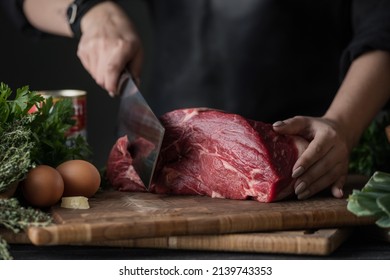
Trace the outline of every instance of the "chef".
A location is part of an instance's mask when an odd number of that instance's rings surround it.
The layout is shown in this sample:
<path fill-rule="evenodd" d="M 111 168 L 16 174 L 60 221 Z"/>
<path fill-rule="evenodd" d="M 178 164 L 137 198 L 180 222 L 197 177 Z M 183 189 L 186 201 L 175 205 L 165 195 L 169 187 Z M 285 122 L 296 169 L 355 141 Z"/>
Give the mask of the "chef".
<path fill-rule="evenodd" d="M 310 141 L 309 146 L 293 166 L 292 176 L 297 179 L 294 188 L 298 199 L 305 199 L 329 187 L 335 197 L 342 198 L 350 154 L 365 129 L 388 101 L 390 94 L 390 0 L 292 1 L 258 0 L 152 0 L 147 2 L 153 22 L 154 36 L 151 88 L 148 100 L 157 115 L 179 108 L 190 107 L 209 107 L 240 114 L 248 118 L 274 123 L 274 130 L 283 134 L 299 135 Z M 127 68 L 139 84 L 142 79 L 140 75 L 144 55 L 141 41 L 135 25 L 122 7 L 126 1 L 90 0 L 10 0 L 3 2 L 23 30 L 31 30 L 39 36 L 46 33 L 75 38 L 79 42 L 77 55 L 85 68 L 99 85 L 111 95 L 116 95 L 119 74 Z"/>

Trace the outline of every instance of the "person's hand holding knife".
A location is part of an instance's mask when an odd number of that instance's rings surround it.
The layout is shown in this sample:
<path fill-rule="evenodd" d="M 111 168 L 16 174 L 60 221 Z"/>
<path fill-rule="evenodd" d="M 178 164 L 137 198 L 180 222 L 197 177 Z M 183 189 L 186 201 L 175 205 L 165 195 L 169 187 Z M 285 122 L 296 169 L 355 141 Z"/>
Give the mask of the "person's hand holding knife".
<path fill-rule="evenodd" d="M 119 78 L 124 69 L 128 70 L 139 87 L 140 79 L 140 75 L 143 58 L 143 51 L 141 42 L 139 37 L 128 17 L 120 7 L 111 1 L 106 1 L 96 6 L 83 16 L 81 23 L 81 29 L 82 33 L 78 47 L 77 54 L 86 70 L 90 73 L 98 85 L 107 90 L 112 97 L 118 91 L 117 87 Z"/>
<path fill-rule="evenodd" d="M 30 24 L 39 30 L 51 34 L 69 37 L 79 37 L 79 41 L 77 54 L 82 64 L 96 82 L 96 83 L 109 92 L 112 96 L 117 92 L 117 88 L 120 75 L 125 69 L 129 72 L 139 86 L 142 59 L 143 61 L 143 52 L 140 38 L 137 33 L 134 26 L 125 12 L 115 1 L 105 0 L 24 0 L 23 5 L 23 11 Z"/>

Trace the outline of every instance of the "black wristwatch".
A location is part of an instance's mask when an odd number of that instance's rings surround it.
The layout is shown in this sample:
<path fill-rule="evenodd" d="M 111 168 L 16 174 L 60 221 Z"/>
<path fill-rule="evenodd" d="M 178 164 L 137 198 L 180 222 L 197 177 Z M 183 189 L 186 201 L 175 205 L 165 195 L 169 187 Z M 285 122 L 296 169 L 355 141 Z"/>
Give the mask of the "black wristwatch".
<path fill-rule="evenodd" d="M 83 16 L 88 11 L 94 6 L 102 2 L 109 1 L 111 0 L 76 0 L 68 7 L 67 12 L 67 16 L 68 22 L 72 31 L 74 35 L 74 37 L 79 38 L 81 37 L 81 28 L 80 23 Z"/>

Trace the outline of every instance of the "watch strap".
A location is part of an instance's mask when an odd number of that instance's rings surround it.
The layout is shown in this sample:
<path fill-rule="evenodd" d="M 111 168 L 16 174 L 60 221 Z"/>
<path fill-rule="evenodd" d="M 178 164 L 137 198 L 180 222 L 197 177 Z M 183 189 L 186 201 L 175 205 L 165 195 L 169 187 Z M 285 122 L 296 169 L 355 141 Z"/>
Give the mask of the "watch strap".
<path fill-rule="evenodd" d="M 111 1 L 109 0 L 75 0 L 74 2 L 70 4 L 67 10 L 67 17 L 69 25 L 73 33 L 75 38 L 80 38 L 82 34 L 81 29 L 81 20 L 84 15 L 93 7 L 98 4 L 102 2 Z"/>

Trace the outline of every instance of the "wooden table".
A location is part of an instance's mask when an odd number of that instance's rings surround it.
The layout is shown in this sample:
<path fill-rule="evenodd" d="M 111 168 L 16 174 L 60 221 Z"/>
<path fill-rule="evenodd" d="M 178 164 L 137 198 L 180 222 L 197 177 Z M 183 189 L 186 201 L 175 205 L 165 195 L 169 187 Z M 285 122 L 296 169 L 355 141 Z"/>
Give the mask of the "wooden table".
<path fill-rule="evenodd" d="M 149 194 L 123 194 L 107 192 L 99 195 L 91 201 L 91 211 L 71 211 L 54 206 L 53 213 L 57 221 L 57 226 L 32 231 L 24 240 L 14 240 L 10 247 L 11 255 L 16 259 L 26 260 L 31 259 L 62 259 L 66 260 L 77 259 L 202 259 L 390 259 L 390 235 L 373 224 L 373 220 L 358 219 L 346 210 L 346 201 L 321 196 L 302 202 L 294 201 L 264 205 L 255 202 L 245 201 L 241 202 L 197 197 L 182 197 L 156 196 Z M 306 232 L 311 230 L 316 233 L 313 240 Z M 78 246 L 70 244 L 83 244 Z"/>
<path fill-rule="evenodd" d="M 371 227 L 356 228 L 354 232 L 339 248 L 329 255 L 325 256 L 282 254 L 256 253 L 224 252 L 210 251 L 186 250 L 154 249 L 114 247 L 86 246 L 69 246 L 65 245 L 55 246 L 39 246 L 19 244 L 11 244 L 10 251 L 15 260 L 72 260 L 76 259 L 87 260 L 146 260 L 150 259 L 185 260 L 190 260 L 197 259 L 201 260 L 248 259 L 267 259 L 271 260 L 276 259 L 295 259 L 299 260 L 308 259 L 317 259 L 364 260 L 379 259 L 386 260 L 390 260 L 390 243 L 382 238 L 378 237 L 377 234 L 372 232 Z"/>

